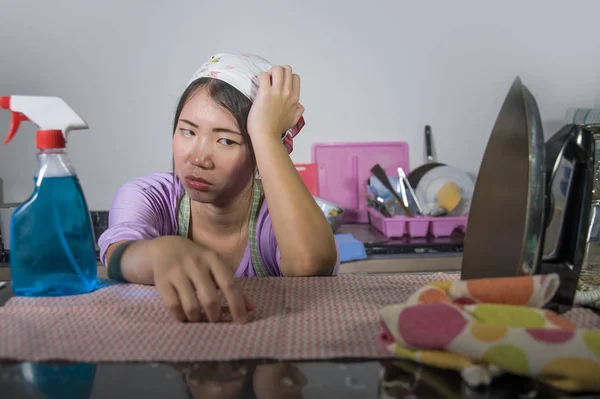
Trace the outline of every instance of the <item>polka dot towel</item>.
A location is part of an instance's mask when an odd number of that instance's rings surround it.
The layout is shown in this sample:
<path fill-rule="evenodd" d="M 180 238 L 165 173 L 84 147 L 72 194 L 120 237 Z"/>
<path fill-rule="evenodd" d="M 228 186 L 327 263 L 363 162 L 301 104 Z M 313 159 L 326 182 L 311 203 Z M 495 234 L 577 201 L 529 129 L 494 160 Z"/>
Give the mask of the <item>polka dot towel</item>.
<path fill-rule="evenodd" d="M 381 328 L 378 340 L 389 351 L 396 356 L 436 367 L 459 370 L 466 382 L 473 386 L 490 383 L 494 376 L 505 372 L 534 377 L 557 388 L 570 391 L 600 391 L 600 330 L 578 329 L 575 324 L 550 311 L 542 309 L 554 295 L 560 283 L 558 275 L 547 275 L 460 281 L 441 281 L 428 284 L 417 291 L 403 304 L 388 306 L 380 310 Z"/>

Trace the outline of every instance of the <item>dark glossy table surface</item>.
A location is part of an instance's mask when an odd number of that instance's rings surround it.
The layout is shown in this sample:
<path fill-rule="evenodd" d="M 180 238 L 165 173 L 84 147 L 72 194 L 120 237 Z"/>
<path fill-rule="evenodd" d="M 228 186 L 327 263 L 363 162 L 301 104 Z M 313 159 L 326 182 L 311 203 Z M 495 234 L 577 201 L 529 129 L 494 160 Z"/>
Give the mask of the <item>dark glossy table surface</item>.
<path fill-rule="evenodd" d="M 374 361 L 360 362 L 307 362 L 287 363 L 247 362 L 172 364 L 155 363 L 145 364 L 59 364 L 25 363 L 0 365 L 0 398 L 172 398 L 358 398 L 532 398 L 566 397 L 558 392 L 551 390 L 532 380 L 506 375 L 497 379 L 489 387 L 473 389 L 464 384 L 456 372 L 434 369 L 407 362 Z M 598 397 L 580 395 L 579 397 Z"/>
<path fill-rule="evenodd" d="M 408 361 L 348 360 L 339 361 L 277 362 L 263 360 L 228 362 L 164 363 L 101 363 L 97 364 L 61 363 L 0 362 L 0 398 L 173 398 L 412 398 L 527 398 L 568 397 L 563 393 L 555 391 L 533 380 L 510 375 L 505 375 L 497 379 L 489 387 L 473 389 L 464 384 L 458 372 L 425 367 Z M 0 306 L 13 295 L 9 287 L 0 288 Z M 592 395 L 579 395 L 578 397 L 599 397 Z"/>

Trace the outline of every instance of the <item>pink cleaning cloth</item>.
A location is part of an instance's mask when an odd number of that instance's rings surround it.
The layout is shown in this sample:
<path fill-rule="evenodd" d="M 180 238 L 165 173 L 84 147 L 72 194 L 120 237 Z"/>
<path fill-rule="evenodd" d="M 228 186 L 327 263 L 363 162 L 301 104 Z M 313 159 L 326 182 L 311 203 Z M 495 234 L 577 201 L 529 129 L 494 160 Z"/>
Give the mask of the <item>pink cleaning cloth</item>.
<path fill-rule="evenodd" d="M 66 297 L 40 298 L 14 297 L 0 311 L 0 359 L 28 361 L 64 360 L 82 362 L 110 362 L 157 361 L 172 362 L 195 361 L 217 361 L 266 358 L 285 360 L 352 358 L 390 358 L 394 356 L 376 341 L 380 326 L 379 310 L 388 305 L 404 302 L 421 287 L 435 281 L 458 279 L 458 274 L 435 273 L 427 275 L 314 277 L 298 278 L 275 277 L 240 279 L 239 284 L 258 307 L 246 325 L 227 323 L 182 323 L 171 317 L 154 287 L 129 284 L 109 285 L 90 294 Z M 587 309 L 575 309 L 564 316 L 579 326 L 587 328 L 600 327 L 600 318 Z"/>

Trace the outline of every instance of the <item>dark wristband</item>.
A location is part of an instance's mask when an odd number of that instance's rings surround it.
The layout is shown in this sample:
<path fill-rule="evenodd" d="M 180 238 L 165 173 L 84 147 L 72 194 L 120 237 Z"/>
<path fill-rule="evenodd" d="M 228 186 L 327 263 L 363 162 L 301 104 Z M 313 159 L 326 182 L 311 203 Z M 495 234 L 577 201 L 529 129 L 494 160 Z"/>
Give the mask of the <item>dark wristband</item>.
<path fill-rule="evenodd" d="M 125 250 L 136 241 L 127 241 L 118 245 L 116 249 L 112 253 L 108 266 L 108 278 L 118 281 L 126 281 L 122 273 L 121 264 L 121 260 Z"/>

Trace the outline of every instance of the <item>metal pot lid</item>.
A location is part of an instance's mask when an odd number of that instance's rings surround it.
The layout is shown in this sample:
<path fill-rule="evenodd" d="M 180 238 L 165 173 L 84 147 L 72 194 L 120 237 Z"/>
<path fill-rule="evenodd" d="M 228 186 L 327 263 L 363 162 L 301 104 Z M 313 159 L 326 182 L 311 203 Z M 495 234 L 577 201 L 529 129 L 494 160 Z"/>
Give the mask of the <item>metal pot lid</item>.
<path fill-rule="evenodd" d="M 465 238 L 461 278 L 465 279 L 514 276 L 535 273 L 539 264 L 543 237 L 545 194 L 545 178 L 544 141 L 540 115 L 535 99 L 517 76 L 514 81 L 503 103 L 486 148 L 477 178 L 469 215 L 469 220 Z"/>

